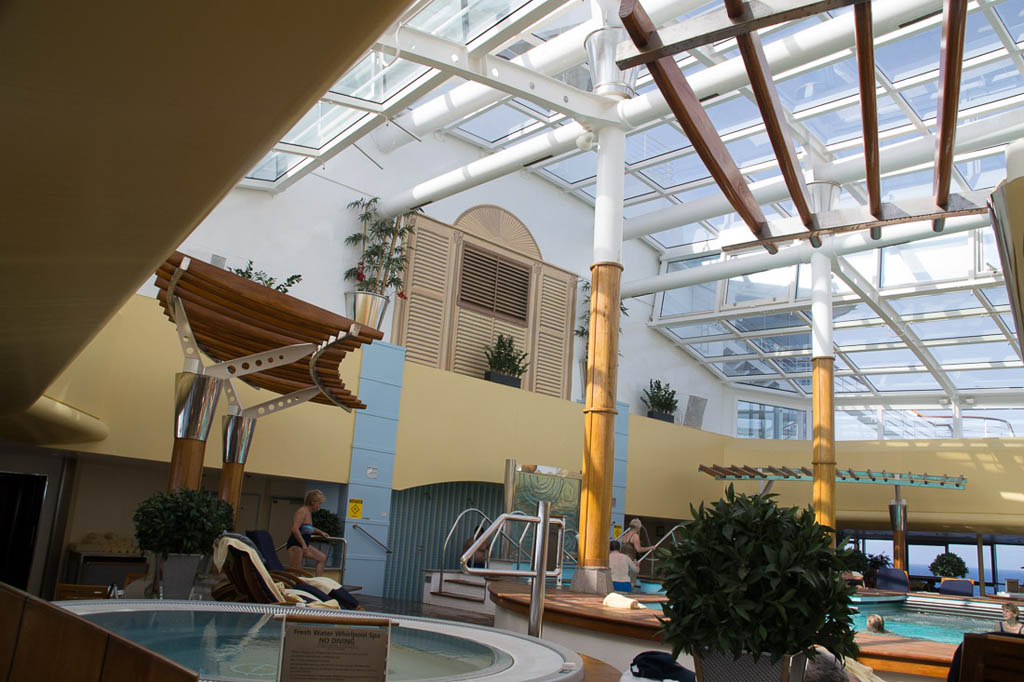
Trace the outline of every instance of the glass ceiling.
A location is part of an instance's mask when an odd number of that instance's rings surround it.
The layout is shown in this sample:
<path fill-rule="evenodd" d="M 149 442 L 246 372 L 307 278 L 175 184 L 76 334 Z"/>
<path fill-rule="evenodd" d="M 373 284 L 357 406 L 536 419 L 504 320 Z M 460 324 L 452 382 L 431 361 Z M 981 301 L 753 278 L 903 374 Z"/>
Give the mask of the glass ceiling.
<path fill-rule="evenodd" d="M 1012 403 L 1024 385 L 1024 372 L 991 228 L 986 228 L 845 257 L 848 263 L 878 292 L 891 314 L 880 315 L 834 275 L 837 397 L 843 405 Z M 810 395 L 809 266 L 802 265 L 656 294 L 654 326 L 725 382 L 747 389 L 799 397 Z M 448 72 L 416 63 L 416 55 L 393 56 L 375 49 L 354 66 L 245 178 L 243 186 L 280 191 L 320 163 L 389 120 L 400 123 L 408 110 L 435 104 L 440 94 L 466 83 Z M 536 0 L 437 0 L 421 4 L 405 24 L 476 52 L 507 59 L 527 54 L 591 18 L 586 3 Z M 774 75 L 803 168 L 863 154 L 856 57 L 849 48 Z M 887 146 L 923 137 L 933 144 L 937 101 L 941 11 L 876 36 L 875 57 L 881 155 L 884 163 Z M 969 3 L 958 119 L 961 126 L 1024 107 L 1024 0 L 976 0 Z M 629 131 L 626 140 L 625 221 L 720 193 L 674 118 L 666 115 Z M 496 93 L 473 111 L 440 127 L 446 134 L 494 152 L 569 123 L 572 118 L 520 97 Z M 750 88 L 744 87 L 706 98 L 704 106 L 748 182 L 760 182 L 781 176 Z M 730 213 L 667 229 L 643 238 L 662 253 L 663 273 L 703 265 L 725 258 L 718 248 L 718 233 L 740 221 Z M 575 150 L 530 165 L 527 170 L 588 205 L 594 205 L 597 153 Z M 957 155 L 951 191 L 989 190 L 1005 177 L 1004 143 Z M 931 196 L 931 163 L 882 174 L 883 201 Z M 735 39 L 678 54 L 677 61 L 688 76 L 738 56 Z M 823 22 L 850 11 L 845 9 L 761 30 L 764 45 L 785 40 L 797 44 Z M 590 77 L 581 60 L 553 76 L 568 88 L 590 89 Z M 721 1 L 679 0 L 677 21 L 723 7 Z M 844 183 L 839 207 L 867 204 L 863 181 Z M 794 216 L 793 204 L 788 199 L 763 206 L 769 221 Z M 636 87 L 641 94 L 655 87 L 643 68 Z"/>

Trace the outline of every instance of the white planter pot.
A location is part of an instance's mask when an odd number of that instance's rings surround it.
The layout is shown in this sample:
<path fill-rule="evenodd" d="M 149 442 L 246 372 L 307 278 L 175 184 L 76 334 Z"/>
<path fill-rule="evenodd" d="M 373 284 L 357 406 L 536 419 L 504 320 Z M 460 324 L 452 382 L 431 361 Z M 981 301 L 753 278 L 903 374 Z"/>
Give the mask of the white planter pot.
<path fill-rule="evenodd" d="M 769 655 L 763 654 L 756 656 L 747 654 L 736 660 L 732 655 L 709 651 L 695 658 L 697 682 L 795 682 L 802 682 L 806 664 L 805 656 L 801 653 L 788 657 L 783 657 L 773 664 Z"/>
<path fill-rule="evenodd" d="M 381 327 L 389 300 L 387 296 L 369 292 L 357 291 L 345 293 L 350 318 L 359 324 L 377 329 Z"/>
<path fill-rule="evenodd" d="M 202 556 L 198 554 L 170 554 L 162 563 L 162 576 L 163 598 L 168 599 L 177 599 L 188 600 Z"/>

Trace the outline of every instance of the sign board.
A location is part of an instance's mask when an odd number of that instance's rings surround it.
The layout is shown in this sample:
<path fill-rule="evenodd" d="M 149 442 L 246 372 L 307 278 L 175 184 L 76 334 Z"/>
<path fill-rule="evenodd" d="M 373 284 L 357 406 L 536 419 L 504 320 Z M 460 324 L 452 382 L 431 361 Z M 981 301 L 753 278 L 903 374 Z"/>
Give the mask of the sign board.
<path fill-rule="evenodd" d="M 622 533 L 622 526 L 618 524 L 614 524 L 613 527 L 613 538 L 618 538 Z"/>
<path fill-rule="evenodd" d="M 353 498 L 348 501 L 348 518 L 355 519 L 362 519 L 362 514 L 363 500 Z"/>
<path fill-rule="evenodd" d="M 391 622 L 385 619 L 347 620 L 303 614 L 285 617 L 282 632 L 282 639 L 277 682 L 386 682 Z"/>

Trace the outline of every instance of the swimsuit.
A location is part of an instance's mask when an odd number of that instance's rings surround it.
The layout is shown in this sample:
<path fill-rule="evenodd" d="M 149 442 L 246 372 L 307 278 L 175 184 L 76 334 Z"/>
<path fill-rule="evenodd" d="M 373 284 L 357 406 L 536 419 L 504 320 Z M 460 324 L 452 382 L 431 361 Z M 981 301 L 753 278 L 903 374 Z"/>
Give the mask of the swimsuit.
<path fill-rule="evenodd" d="M 999 627 L 1001 632 L 1013 634 L 1024 634 L 1024 624 L 1019 624 L 1016 631 L 1013 630 L 1006 627 L 1005 621 L 1000 621 Z"/>
<path fill-rule="evenodd" d="M 299 531 L 307 546 L 309 545 L 314 529 L 313 524 L 301 524 L 299 527 Z M 294 532 L 289 534 L 289 535 L 286 547 L 297 547 L 302 548 L 302 546 L 295 537 Z"/>

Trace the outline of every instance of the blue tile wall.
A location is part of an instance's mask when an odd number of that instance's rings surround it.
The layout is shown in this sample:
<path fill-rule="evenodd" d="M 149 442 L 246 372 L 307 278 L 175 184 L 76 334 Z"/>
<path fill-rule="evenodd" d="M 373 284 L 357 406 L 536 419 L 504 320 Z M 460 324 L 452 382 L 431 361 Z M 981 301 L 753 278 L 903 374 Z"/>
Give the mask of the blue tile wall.
<path fill-rule="evenodd" d="M 618 412 L 615 423 L 615 442 L 612 491 L 613 502 L 612 511 L 612 526 L 618 525 L 624 528 L 628 448 L 629 403 L 616 402 Z"/>

